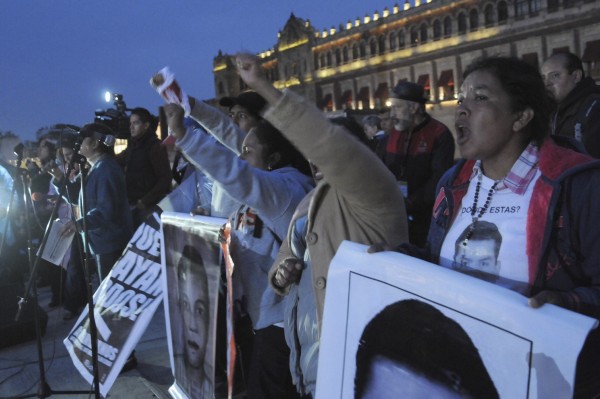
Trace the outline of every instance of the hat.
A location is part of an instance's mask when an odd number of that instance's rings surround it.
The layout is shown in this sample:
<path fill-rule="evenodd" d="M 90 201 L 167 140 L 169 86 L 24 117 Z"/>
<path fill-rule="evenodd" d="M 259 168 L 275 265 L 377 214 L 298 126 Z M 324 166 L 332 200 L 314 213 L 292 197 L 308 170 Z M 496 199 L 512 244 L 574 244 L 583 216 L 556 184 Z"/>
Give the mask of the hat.
<path fill-rule="evenodd" d="M 422 104 L 427 102 L 429 100 L 424 97 L 424 90 L 422 86 L 418 84 L 410 82 L 401 82 L 396 85 L 393 90 L 390 97 L 410 101 L 417 102 Z"/>
<path fill-rule="evenodd" d="M 253 91 L 245 91 L 240 94 L 236 97 L 224 97 L 220 99 L 219 104 L 226 107 L 230 108 L 234 106 L 234 105 L 238 105 L 244 108 L 253 116 L 261 118 L 260 114 L 266 103 L 265 99 L 257 93 Z"/>

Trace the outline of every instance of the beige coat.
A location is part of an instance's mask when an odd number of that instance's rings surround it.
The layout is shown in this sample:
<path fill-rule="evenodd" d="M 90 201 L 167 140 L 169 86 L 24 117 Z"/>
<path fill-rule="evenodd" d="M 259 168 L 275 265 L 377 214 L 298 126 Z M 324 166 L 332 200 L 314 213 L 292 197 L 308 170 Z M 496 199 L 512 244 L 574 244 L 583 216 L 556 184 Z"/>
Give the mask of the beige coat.
<path fill-rule="evenodd" d="M 330 123 L 323 113 L 297 94 L 286 90 L 278 103 L 269 108 L 264 117 L 276 127 L 312 162 L 318 166 L 324 175 L 324 180 L 299 204 L 297 212 L 308 203 L 308 228 L 306 240 L 311 260 L 312 284 L 316 296 L 317 312 L 320 330 L 325 298 L 327 275 L 330 263 L 343 239 L 363 244 L 386 243 L 394 246 L 408 241 L 407 222 L 404 200 L 393 175 L 372 151 L 349 134 L 343 127 Z M 278 258 L 268 274 L 271 282 L 280 261 L 290 256 L 290 233 L 282 246 Z M 273 287 L 281 295 L 288 293 Z"/>

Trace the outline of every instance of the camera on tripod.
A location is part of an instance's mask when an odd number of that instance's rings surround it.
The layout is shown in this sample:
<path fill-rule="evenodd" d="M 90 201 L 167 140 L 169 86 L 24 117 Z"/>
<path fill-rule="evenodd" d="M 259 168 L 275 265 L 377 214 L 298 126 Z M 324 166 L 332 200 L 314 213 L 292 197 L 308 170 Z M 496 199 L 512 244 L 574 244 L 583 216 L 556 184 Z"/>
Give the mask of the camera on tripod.
<path fill-rule="evenodd" d="M 95 117 L 94 121 L 105 124 L 114 131 L 117 139 L 128 139 L 130 135 L 130 129 L 129 116 L 126 111 L 128 110 L 121 94 L 111 94 L 107 91 L 106 96 L 107 102 L 113 101 L 114 108 L 110 108 L 102 110 L 95 110 Z"/>

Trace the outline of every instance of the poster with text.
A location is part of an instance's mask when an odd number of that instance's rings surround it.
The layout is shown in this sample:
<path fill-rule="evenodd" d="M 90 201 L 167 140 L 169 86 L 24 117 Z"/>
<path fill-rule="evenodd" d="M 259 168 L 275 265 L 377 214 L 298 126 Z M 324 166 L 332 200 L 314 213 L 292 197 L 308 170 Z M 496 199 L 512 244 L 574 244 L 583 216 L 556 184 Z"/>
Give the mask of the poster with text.
<path fill-rule="evenodd" d="M 398 253 L 387 252 L 368 254 L 364 245 L 344 242 L 333 259 L 329 271 L 319 358 L 316 398 L 435 397 L 528 398 L 571 397 L 578 354 L 590 330 L 596 327 L 597 320 L 551 305 L 545 305 L 538 309 L 529 308 L 525 296 L 481 280 Z"/>
<path fill-rule="evenodd" d="M 222 259 L 219 240 L 219 230 L 227 220 L 218 218 L 198 216 L 193 217 L 186 214 L 163 212 L 162 217 L 163 237 L 163 262 L 166 326 L 171 366 L 175 380 L 168 392 L 175 398 L 213 398 L 214 390 L 215 345 L 219 279 Z"/>
<path fill-rule="evenodd" d="M 160 217 L 155 213 L 137 229 L 121 257 L 115 264 L 108 275 L 100 284 L 93 297 L 94 303 L 94 318 L 97 330 L 98 368 L 99 390 L 102 396 L 106 397 L 129 355 L 146 329 L 162 299 L 163 286 L 161 271 L 160 242 L 161 244 Z M 92 340 L 90 333 L 90 317 L 86 306 L 64 342 L 75 366 L 88 383 L 93 384 Z"/>

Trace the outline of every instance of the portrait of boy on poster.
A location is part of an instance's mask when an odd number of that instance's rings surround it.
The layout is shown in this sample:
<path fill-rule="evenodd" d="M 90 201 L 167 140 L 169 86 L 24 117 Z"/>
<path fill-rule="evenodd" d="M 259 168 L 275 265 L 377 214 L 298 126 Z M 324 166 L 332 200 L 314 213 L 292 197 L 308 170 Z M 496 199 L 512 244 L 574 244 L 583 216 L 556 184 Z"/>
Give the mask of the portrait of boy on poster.
<path fill-rule="evenodd" d="M 214 388 L 214 371 L 217 298 L 220 255 L 217 237 L 220 224 L 190 223 L 190 218 L 185 215 L 171 220 L 168 216 L 163 221 L 167 294 L 166 309 L 168 324 L 170 354 L 175 383 L 169 390 L 175 397 L 208 398 L 213 396 Z"/>

